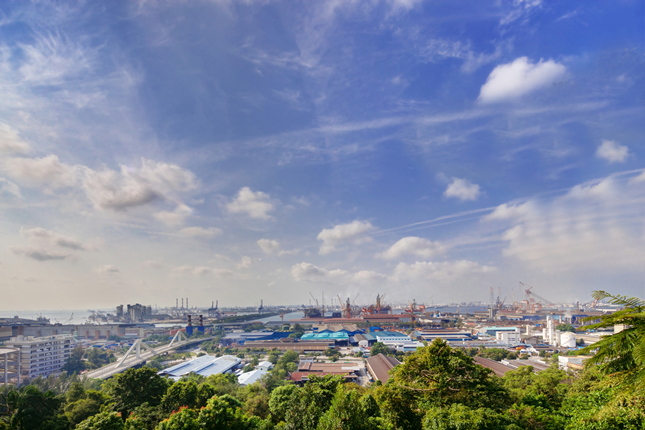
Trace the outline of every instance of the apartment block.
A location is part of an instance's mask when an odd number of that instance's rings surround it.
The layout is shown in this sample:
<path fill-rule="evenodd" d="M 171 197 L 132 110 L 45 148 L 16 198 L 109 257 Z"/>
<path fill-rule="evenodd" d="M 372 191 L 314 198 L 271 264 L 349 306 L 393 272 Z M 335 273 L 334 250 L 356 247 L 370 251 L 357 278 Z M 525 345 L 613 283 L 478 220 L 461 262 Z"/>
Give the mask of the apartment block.
<path fill-rule="evenodd" d="M 60 372 L 76 343 L 74 339 L 71 335 L 53 335 L 55 336 L 37 337 L 31 337 L 19 336 L 11 338 L 9 341 L 5 342 L 5 346 L 20 350 L 20 377 L 24 381 L 41 376 L 45 377 L 51 374 Z"/>

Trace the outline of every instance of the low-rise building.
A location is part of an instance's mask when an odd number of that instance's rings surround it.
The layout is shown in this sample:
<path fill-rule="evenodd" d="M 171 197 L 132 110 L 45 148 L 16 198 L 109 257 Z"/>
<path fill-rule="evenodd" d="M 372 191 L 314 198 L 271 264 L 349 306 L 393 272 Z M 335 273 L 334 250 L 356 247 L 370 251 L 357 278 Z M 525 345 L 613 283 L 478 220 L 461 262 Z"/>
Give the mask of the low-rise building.
<path fill-rule="evenodd" d="M 589 359 L 593 357 L 589 355 L 569 356 L 563 355 L 559 355 L 558 360 L 559 368 L 565 370 L 582 370 L 584 367 L 584 363 Z"/>
<path fill-rule="evenodd" d="M 510 345 L 514 345 L 522 343 L 521 334 L 519 331 L 499 331 L 495 334 L 496 342 Z"/>
<path fill-rule="evenodd" d="M 76 343 L 75 339 L 70 335 L 54 335 L 56 336 L 36 337 L 30 337 L 20 336 L 14 337 L 5 343 L 6 346 L 20 351 L 20 375 L 22 382 L 39 376 L 47 377 L 46 376 L 60 372 Z"/>
<path fill-rule="evenodd" d="M 238 383 L 243 386 L 252 384 L 258 381 L 265 375 L 269 372 L 263 368 L 259 368 L 257 369 L 243 373 L 238 376 Z"/>
<path fill-rule="evenodd" d="M 367 368 L 370 373 L 375 381 L 381 381 L 384 385 L 390 379 L 389 371 L 400 364 L 401 364 L 396 358 L 388 356 L 381 354 L 377 355 L 366 359 L 367 364 Z"/>
<path fill-rule="evenodd" d="M 181 363 L 156 373 L 161 376 L 165 376 L 177 381 L 182 377 L 191 373 L 206 377 L 218 374 L 232 373 L 241 365 L 241 360 L 237 357 L 229 355 L 225 355 L 220 357 L 216 357 L 208 355 L 205 355 L 189 361 Z"/>

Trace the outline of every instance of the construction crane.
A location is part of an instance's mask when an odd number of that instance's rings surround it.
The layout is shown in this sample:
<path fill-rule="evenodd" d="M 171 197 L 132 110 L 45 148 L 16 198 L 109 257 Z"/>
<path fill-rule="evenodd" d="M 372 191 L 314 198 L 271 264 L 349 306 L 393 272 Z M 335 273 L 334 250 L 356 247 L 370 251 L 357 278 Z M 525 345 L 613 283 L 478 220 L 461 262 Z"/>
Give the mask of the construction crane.
<path fill-rule="evenodd" d="M 312 298 L 316 304 L 316 308 L 320 308 L 320 306 L 318 300 L 314 297 L 312 293 L 310 291 L 310 294 Z"/>
<path fill-rule="evenodd" d="M 525 286 L 525 291 L 527 298 L 530 302 L 535 302 L 534 298 L 532 301 L 533 296 L 539 300 L 545 304 L 543 305 L 552 306 L 553 302 L 543 297 L 542 297 L 533 291 L 531 290 L 535 287 L 525 284 L 520 281 L 520 283 L 524 288 Z"/>
<path fill-rule="evenodd" d="M 62 324 L 66 324 L 64 325 L 71 323 L 73 321 L 74 313 L 72 313 L 69 319 L 65 322 Z"/>

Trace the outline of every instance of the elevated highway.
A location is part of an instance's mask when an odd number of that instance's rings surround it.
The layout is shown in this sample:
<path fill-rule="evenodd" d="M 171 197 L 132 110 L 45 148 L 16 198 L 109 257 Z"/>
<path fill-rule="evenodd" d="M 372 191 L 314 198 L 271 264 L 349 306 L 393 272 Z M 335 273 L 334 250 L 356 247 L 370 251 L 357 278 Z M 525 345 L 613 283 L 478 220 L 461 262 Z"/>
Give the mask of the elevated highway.
<path fill-rule="evenodd" d="M 179 348 L 197 344 L 214 339 L 216 337 L 204 337 L 192 339 L 186 338 L 183 332 L 179 331 L 172 340 L 170 344 L 153 349 L 142 341 L 142 339 L 137 340 L 123 357 L 119 358 L 116 362 L 98 369 L 83 374 L 83 378 L 98 379 L 107 379 L 130 368 L 143 364 L 147 361 L 151 360 L 160 355 Z"/>

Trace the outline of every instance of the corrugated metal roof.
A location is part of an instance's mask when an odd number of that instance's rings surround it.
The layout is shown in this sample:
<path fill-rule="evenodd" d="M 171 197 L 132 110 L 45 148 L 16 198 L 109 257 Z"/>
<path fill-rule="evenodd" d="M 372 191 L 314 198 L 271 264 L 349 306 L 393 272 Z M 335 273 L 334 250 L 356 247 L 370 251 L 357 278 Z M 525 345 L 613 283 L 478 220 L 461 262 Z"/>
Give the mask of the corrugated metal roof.
<path fill-rule="evenodd" d="M 192 360 L 176 365 L 158 372 L 158 375 L 167 376 L 178 381 L 183 376 L 192 373 L 207 377 L 213 375 L 223 373 L 229 371 L 239 364 L 241 360 L 234 356 L 227 355 L 220 357 L 205 355 Z"/>
<path fill-rule="evenodd" d="M 258 381 L 263 376 L 269 372 L 264 369 L 257 369 L 252 371 L 241 374 L 238 378 L 238 383 L 241 385 L 250 385 Z"/>
<path fill-rule="evenodd" d="M 324 332 L 322 333 L 309 333 L 305 334 L 300 338 L 303 340 L 321 340 L 325 339 L 342 340 L 347 340 L 350 338 L 346 332 Z"/>

